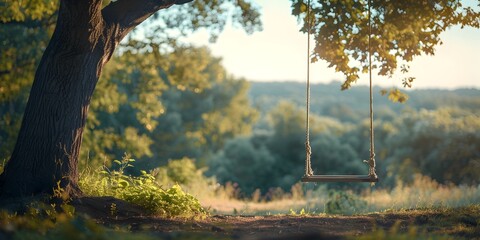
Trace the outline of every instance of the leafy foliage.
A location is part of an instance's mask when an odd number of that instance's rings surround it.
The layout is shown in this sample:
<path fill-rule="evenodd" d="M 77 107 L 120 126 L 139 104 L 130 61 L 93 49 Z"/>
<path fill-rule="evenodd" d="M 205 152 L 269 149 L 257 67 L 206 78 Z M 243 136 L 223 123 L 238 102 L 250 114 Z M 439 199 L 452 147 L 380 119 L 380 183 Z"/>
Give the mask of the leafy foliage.
<path fill-rule="evenodd" d="M 253 143 L 255 136 L 251 139 L 242 137 L 228 141 L 223 151 L 219 152 L 209 163 L 211 175 L 215 175 L 223 184 L 229 181 L 238 183 L 245 194 L 249 195 L 259 187 L 262 192 L 266 192 L 270 186 L 278 186 L 279 182 L 278 175 L 279 173 L 275 171 L 276 162 L 264 144 L 257 144 Z"/>
<path fill-rule="evenodd" d="M 398 129 L 402 129 L 390 138 L 389 144 L 391 147 L 391 157 L 387 158 L 388 172 L 394 172 L 396 177 L 410 183 L 413 177 L 412 173 L 423 173 L 442 183 L 469 184 L 476 184 L 480 183 L 478 166 L 480 159 L 478 148 L 480 141 L 480 135 L 477 133 L 480 128 L 480 122 L 478 116 L 478 111 L 472 112 L 455 109 L 442 108 L 437 110 L 428 111 L 424 110 L 404 116 L 398 120 Z"/>
<path fill-rule="evenodd" d="M 356 0 L 340 1 L 336 0 L 320 1 L 312 1 L 310 8 L 310 19 L 306 19 L 307 5 L 305 0 L 292 0 L 292 14 L 302 19 L 304 24 L 302 31 L 312 33 L 316 43 L 312 56 L 312 61 L 325 60 L 338 72 L 342 72 L 346 78 L 341 89 L 348 89 L 359 77 L 359 73 L 368 71 L 368 53 L 371 52 L 373 62 L 372 67 L 377 70 L 379 75 L 390 76 L 394 73 L 398 66 L 399 61 L 410 62 L 417 56 L 424 54 L 431 55 L 435 54 L 435 47 L 441 43 L 440 34 L 450 27 L 456 25 L 480 28 L 480 12 L 470 7 L 462 5 L 467 1 L 446 0 L 438 1 L 376 1 Z M 369 21 L 368 8 L 370 8 L 371 16 Z M 404 81 L 410 82 L 411 76 Z M 367 41 L 371 35 L 371 44 Z"/>
<path fill-rule="evenodd" d="M 2 13 L 0 17 L 0 21 L 4 23 L 7 22 L 13 22 L 32 21 L 41 20 L 47 15 L 53 15 L 57 9 L 59 5 L 58 1 L 38 0 L 31 1 L 25 2 L 19 2 L 15 1 L 3 0 L 1 6 L 0 4 L 0 9 Z"/>
<path fill-rule="evenodd" d="M 33 79 L 35 69 L 39 62 L 43 52 L 47 45 L 50 36 L 53 31 L 55 18 L 53 16 L 58 6 L 58 1 L 51 1 L 38 0 L 34 1 L 0 1 L 0 41 L 0 52 L 3 52 L 0 56 L 0 87 L 0 143 L 0 155 L 3 159 L 10 155 L 20 127 L 21 119 L 26 102 Z"/>
<path fill-rule="evenodd" d="M 153 174 L 161 185 L 168 185 L 172 183 L 180 184 L 186 186 L 190 186 L 198 181 L 202 181 L 204 169 L 198 169 L 195 164 L 194 160 L 187 158 L 177 160 L 170 160 L 167 165 L 158 168 L 153 171 Z"/>
<path fill-rule="evenodd" d="M 185 193 L 179 185 L 175 185 L 168 189 L 164 190 L 161 186 L 156 183 L 155 178 L 152 174 L 142 171 L 140 176 L 128 176 L 123 171 L 128 167 L 132 167 L 131 163 L 135 160 L 125 157 L 122 161 L 116 160 L 114 162 L 119 168 L 114 170 L 104 167 L 94 172 L 86 172 L 82 174 L 79 184 L 85 194 L 95 196 L 112 196 L 142 207 L 152 214 L 156 214 L 167 217 L 180 216 L 186 217 L 199 216 L 205 216 L 207 213 L 201 206 L 197 199 L 187 193 Z"/>
<path fill-rule="evenodd" d="M 163 54 L 156 52 L 138 52 L 128 51 L 114 58 L 111 64 L 106 67 L 103 77 L 104 81 L 100 81 L 92 101 L 92 109 L 89 115 L 83 146 L 82 159 L 88 158 L 97 166 L 103 156 L 111 157 L 121 155 L 125 150 L 139 159 L 137 166 L 143 169 L 154 169 L 168 160 L 188 157 L 202 160 L 215 151 L 222 147 L 226 140 L 238 134 L 248 134 L 257 116 L 256 111 L 250 107 L 247 97 L 248 84 L 245 80 L 237 79 L 227 75 L 219 58 L 213 57 L 206 48 L 186 47 L 179 47 L 172 52 Z"/>
<path fill-rule="evenodd" d="M 189 4 L 183 5 L 180 7 L 174 7 L 161 13 L 156 13 L 151 21 L 146 22 L 149 28 L 155 29 L 151 34 L 147 34 L 147 38 L 151 42 L 158 42 L 158 39 L 173 38 L 178 38 L 185 35 L 196 29 L 206 29 L 210 32 L 210 36 L 211 41 L 215 41 L 218 36 L 222 31 L 227 22 L 230 20 L 234 26 L 243 28 L 248 34 L 262 29 L 259 10 L 258 6 L 246 0 L 218 0 L 214 1 L 202 0 L 196 0 Z M 167 36 L 158 33 L 167 32 Z M 175 32 L 170 30 L 175 28 Z"/>

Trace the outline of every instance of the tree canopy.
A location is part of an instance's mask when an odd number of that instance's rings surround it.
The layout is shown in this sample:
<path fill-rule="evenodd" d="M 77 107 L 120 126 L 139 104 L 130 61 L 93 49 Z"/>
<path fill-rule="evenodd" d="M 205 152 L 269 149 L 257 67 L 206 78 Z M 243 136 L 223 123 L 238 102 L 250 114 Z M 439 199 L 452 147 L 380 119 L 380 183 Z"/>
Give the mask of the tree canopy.
<path fill-rule="evenodd" d="M 368 71 L 368 52 L 372 54 L 372 68 L 383 76 L 391 76 L 399 67 L 403 73 L 408 72 L 408 64 L 417 56 L 424 54 L 431 55 L 435 54 L 435 47 L 442 43 L 440 36 L 442 32 L 455 25 L 475 27 L 480 28 L 480 10 L 470 6 L 466 6 L 466 1 L 449 0 L 433 1 L 422 0 L 394 1 L 364 0 L 310 0 L 310 16 L 309 20 L 306 13 L 308 9 L 306 0 L 292 0 L 292 14 L 303 20 L 302 32 L 310 32 L 315 40 L 315 45 L 312 55 L 312 62 L 323 60 L 327 61 L 330 67 L 334 67 L 337 72 L 342 72 L 346 78 L 341 89 L 349 89 L 351 84 L 357 81 L 360 73 Z M 401 80 L 406 87 L 410 87 L 414 77 L 407 77 Z M 369 35 L 372 41 L 369 45 Z M 480 1 L 476 2 L 480 8 Z"/>

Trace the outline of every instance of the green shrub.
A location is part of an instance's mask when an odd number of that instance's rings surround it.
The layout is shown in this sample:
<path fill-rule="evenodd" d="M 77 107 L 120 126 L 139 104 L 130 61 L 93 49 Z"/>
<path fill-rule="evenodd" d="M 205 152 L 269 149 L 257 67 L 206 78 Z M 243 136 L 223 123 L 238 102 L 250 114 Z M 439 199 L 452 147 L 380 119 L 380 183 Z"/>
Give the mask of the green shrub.
<path fill-rule="evenodd" d="M 25 240 L 38 240 L 42 239 L 57 240 L 69 239 L 82 240 L 87 240 L 92 239 L 101 240 L 116 239 L 121 240 L 125 239 L 134 240 L 139 240 L 156 239 L 150 236 L 131 233 L 119 229 L 113 230 L 96 223 L 94 220 L 85 218 L 80 216 L 73 216 L 73 212 L 66 211 L 74 208 L 70 206 L 71 209 L 64 209 L 60 212 L 56 211 L 54 206 L 38 203 L 34 203 L 24 215 L 11 214 L 4 211 L 0 212 L 0 239 Z"/>
<path fill-rule="evenodd" d="M 170 160 L 167 165 L 163 167 L 159 167 L 157 170 L 158 172 L 163 174 L 156 176 L 160 183 L 171 183 L 173 182 L 177 184 L 186 185 L 190 185 L 194 182 L 203 177 L 203 171 L 197 168 L 193 160 L 188 158 L 184 158 L 177 160 Z"/>
<path fill-rule="evenodd" d="M 196 167 L 195 160 L 188 158 L 184 158 L 176 160 L 169 160 L 167 165 L 154 169 L 151 173 L 155 178 L 157 183 L 161 186 L 166 188 L 178 185 L 187 192 L 196 197 L 202 199 L 206 199 L 218 196 L 218 192 L 222 190 L 222 186 L 219 185 L 214 177 L 206 177 L 204 173 L 206 169 Z"/>
<path fill-rule="evenodd" d="M 360 212 L 367 207 L 367 202 L 361 199 L 356 195 L 350 192 L 341 191 L 337 191 L 331 190 L 329 193 L 329 199 L 325 205 L 325 212 L 331 214 L 352 214 Z"/>
<path fill-rule="evenodd" d="M 114 164 L 118 165 L 118 170 L 113 170 L 104 166 L 96 171 L 85 171 L 81 176 L 79 184 L 84 193 L 91 196 L 112 196 L 142 207 L 150 213 L 161 215 L 167 217 L 181 216 L 185 217 L 198 216 L 205 216 L 207 213 L 201 206 L 198 200 L 190 194 L 184 192 L 179 185 L 174 185 L 170 188 L 165 190 L 157 183 L 155 177 L 151 174 L 141 170 L 141 176 L 130 176 L 123 173 L 125 169 L 132 166 L 133 159 L 124 158 L 122 161 L 115 160 Z"/>

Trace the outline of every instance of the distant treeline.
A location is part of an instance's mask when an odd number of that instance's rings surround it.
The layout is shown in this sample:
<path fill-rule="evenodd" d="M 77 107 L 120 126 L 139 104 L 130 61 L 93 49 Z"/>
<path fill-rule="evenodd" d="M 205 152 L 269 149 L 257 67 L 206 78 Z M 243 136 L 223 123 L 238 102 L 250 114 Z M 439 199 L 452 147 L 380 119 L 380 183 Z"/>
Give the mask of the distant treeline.
<path fill-rule="evenodd" d="M 405 104 L 394 103 L 379 94 L 381 88 L 375 87 L 375 135 L 377 171 L 381 181 L 377 186 L 389 188 L 397 185 L 401 182 L 407 184 L 413 181 L 415 174 L 426 175 L 441 183 L 448 184 L 480 184 L 480 102 L 480 91 L 475 89 L 443 90 L 421 90 L 407 91 L 410 98 Z M 225 182 L 230 181 L 239 183 L 240 187 L 248 194 L 257 188 L 265 193 L 278 186 L 286 190 L 304 174 L 305 144 L 305 85 L 301 83 L 287 82 L 251 82 L 249 96 L 252 104 L 260 113 L 261 117 L 254 127 L 253 134 L 235 138 L 226 142 L 225 147 L 209 162 L 210 173 Z M 339 91 L 340 83 L 334 82 L 330 84 L 313 84 L 312 89 L 311 141 L 313 170 L 318 174 L 368 174 L 367 166 L 361 161 L 369 158 L 368 87 L 359 86 L 347 91 Z M 332 184 L 338 187 L 360 188 L 369 186 L 358 184 Z"/>
<path fill-rule="evenodd" d="M 406 103 L 402 104 L 390 101 L 386 96 L 382 96 L 381 92 L 384 88 L 376 86 L 373 88 L 374 98 L 374 111 L 378 117 L 394 113 L 396 114 L 407 109 L 415 110 L 426 109 L 430 110 L 448 107 L 476 110 L 480 108 L 480 89 L 468 88 L 451 90 L 431 89 L 411 90 L 399 89 L 410 96 Z M 369 112 L 369 91 L 367 86 L 353 86 L 350 90 L 340 91 L 341 82 L 337 81 L 333 81 L 328 84 L 311 84 L 311 111 L 319 115 L 337 118 L 343 121 L 348 121 L 362 119 L 368 116 Z M 299 82 L 250 82 L 250 86 L 249 97 L 253 106 L 262 112 L 267 112 L 277 105 L 281 101 L 288 101 L 301 108 L 305 108 L 306 104 L 306 84 Z"/>

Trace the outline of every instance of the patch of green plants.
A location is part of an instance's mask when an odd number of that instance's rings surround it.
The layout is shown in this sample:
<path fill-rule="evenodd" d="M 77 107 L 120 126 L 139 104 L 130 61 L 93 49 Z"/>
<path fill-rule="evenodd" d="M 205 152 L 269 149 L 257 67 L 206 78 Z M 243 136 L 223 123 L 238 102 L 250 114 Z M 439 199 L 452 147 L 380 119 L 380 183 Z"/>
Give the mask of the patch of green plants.
<path fill-rule="evenodd" d="M 56 223 L 70 220 L 73 216 L 75 210 L 69 205 L 63 204 L 58 208 L 53 204 L 48 205 L 48 204 L 37 202 L 31 204 L 28 209 L 24 214 L 10 213 L 6 211 L 0 211 L 0 232 L 9 235 L 20 231 L 35 232 L 45 234 L 46 231 L 54 227 Z"/>
<path fill-rule="evenodd" d="M 197 199 L 191 195 L 183 191 L 179 184 L 174 185 L 167 189 L 163 189 L 157 182 L 155 178 L 152 174 L 142 170 L 140 176 L 132 176 L 125 174 L 125 169 L 131 166 L 135 160 L 125 157 L 121 160 L 114 160 L 114 168 L 109 168 L 104 166 L 94 171 L 86 171 L 81 174 L 79 184 L 82 190 L 86 195 L 93 196 L 111 196 L 139 206 L 143 208 L 150 214 L 160 215 L 166 217 L 203 217 L 208 214 Z"/>
<path fill-rule="evenodd" d="M 126 230 L 119 229 L 113 230 L 96 223 L 94 220 L 81 216 L 74 215 L 74 208 L 69 205 L 62 205 L 60 210 L 53 205 L 49 205 L 42 203 L 33 203 L 24 214 L 14 214 L 4 211 L 0 212 L 0 239 L 27 240 L 37 240 L 41 239 L 58 240 L 68 239 L 75 240 L 87 240 L 94 239 L 101 240 L 116 239 L 141 240 L 156 239 L 147 235 L 130 233 Z"/>
<path fill-rule="evenodd" d="M 358 196 L 351 192 L 341 191 L 329 190 L 329 196 L 328 200 L 325 205 L 325 212 L 329 214 L 352 214 L 361 212 L 367 205 L 367 201 L 363 200 Z"/>
<path fill-rule="evenodd" d="M 445 234 L 465 237 L 467 239 L 474 239 L 480 237 L 480 204 L 474 204 L 468 206 L 455 208 L 441 207 L 428 208 L 422 209 L 406 210 L 403 214 L 412 216 L 415 216 L 415 225 L 433 225 L 437 228 L 436 232 L 439 234 Z"/>
<path fill-rule="evenodd" d="M 307 212 L 303 207 L 299 212 L 298 210 L 298 212 L 294 210 L 291 208 L 289 211 L 289 215 L 294 216 L 308 216 L 312 214 L 316 214 L 314 212 L 312 213 Z"/>

